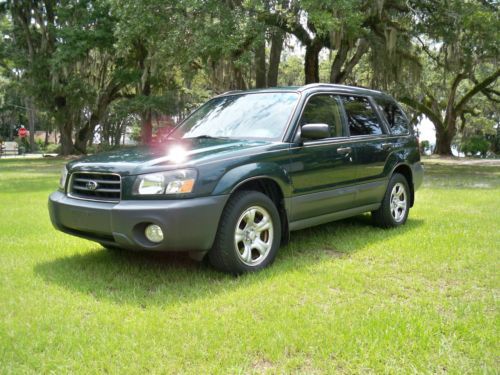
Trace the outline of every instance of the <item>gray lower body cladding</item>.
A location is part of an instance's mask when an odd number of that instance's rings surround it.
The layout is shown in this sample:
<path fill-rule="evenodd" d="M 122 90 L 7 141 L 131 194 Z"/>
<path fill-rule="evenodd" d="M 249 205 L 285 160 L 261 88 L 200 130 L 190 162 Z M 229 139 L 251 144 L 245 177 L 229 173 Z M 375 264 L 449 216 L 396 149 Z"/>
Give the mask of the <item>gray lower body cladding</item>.
<path fill-rule="evenodd" d="M 98 202 L 71 198 L 60 192 L 54 192 L 49 198 L 49 210 L 52 223 L 60 231 L 104 244 L 129 249 L 138 250 L 181 251 L 200 251 L 209 250 L 213 243 L 222 211 L 228 199 L 228 195 L 213 196 L 198 198 L 175 200 L 145 200 L 121 201 L 117 203 Z M 144 234 L 144 230 L 148 224 L 157 224 L 163 229 L 164 239 L 160 244 L 155 244 L 147 240 Z"/>

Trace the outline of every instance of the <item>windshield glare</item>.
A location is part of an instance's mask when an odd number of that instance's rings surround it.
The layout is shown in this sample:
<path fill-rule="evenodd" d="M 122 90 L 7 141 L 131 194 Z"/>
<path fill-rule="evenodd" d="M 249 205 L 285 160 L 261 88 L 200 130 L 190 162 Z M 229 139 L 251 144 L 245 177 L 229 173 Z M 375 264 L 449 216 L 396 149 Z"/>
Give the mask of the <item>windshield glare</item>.
<path fill-rule="evenodd" d="M 299 94 L 292 92 L 277 92 L 273 93 L 253 93 L 229 95 L 212 99 L 197 110 L 169 135 L 175 138 L 213 137 L 215 138 L 260 139 L 276 140 L 281 139 L 290 116 L 298 99 Z"/>

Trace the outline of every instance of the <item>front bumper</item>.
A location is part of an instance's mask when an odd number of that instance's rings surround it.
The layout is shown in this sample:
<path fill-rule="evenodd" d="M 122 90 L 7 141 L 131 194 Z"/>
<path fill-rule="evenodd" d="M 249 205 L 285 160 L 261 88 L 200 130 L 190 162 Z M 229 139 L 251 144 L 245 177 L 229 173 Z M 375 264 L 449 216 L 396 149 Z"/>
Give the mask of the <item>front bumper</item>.
<path fill-rule="evenodd" d="M 121 201 L 117 203 L 98 202 L 71 198 L 60 192 L 55 192 L 49 196 L 48 206 L 51 220 L 55 228 L 63 232 L 101 243 L 106 245 L 135 250 L 186 251 L 202 251 L 209 250 L 213 243 L 222 211 L 229 195 L 212 196 L 199 198 L 172 200 L 141 200 Z M 155 224 L 161 227 L 164 234 L 164 239 L 159 245 L 148 241 L 144 235 L 144 229 L 149 224 Z"/>

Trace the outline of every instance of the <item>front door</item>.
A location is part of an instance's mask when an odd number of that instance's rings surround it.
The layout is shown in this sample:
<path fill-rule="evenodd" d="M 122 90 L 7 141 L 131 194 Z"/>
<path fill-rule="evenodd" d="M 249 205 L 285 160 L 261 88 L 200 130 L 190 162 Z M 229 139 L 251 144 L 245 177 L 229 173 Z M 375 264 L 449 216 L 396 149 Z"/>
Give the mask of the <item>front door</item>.
<path fill-rule="evenodd" d="M 353 167 L 353 151 L 343 123 L 341 106 L 338 96 L 330 94 L 317 94 L 310 97 L 305 106 L 299 121 L 299 126 L 316 123 L 328 124 L 330 128 L 330 137 L 317 140 L 305 140 L 302 144 L 298 143 L 293 145 L 290 150 L 290 162 L 288 170 L 293 186 L 291 221 L 301 220 L 343 210 L 353 207 L 354 191 L 350 186 L 355 179 Z"/>

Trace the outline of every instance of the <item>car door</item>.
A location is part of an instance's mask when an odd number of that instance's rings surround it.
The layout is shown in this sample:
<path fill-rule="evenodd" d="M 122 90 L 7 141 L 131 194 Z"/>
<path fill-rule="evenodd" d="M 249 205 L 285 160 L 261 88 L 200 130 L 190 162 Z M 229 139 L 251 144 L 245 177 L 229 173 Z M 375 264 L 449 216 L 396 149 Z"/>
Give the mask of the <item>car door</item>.
<path fill-rule="evenodd" d="M 354 191 L 348 186 L 356 180 L 353 168 L 352 150 L 343 119 L 341 104 L 337 96 L 326 93 L 319 93 L 309 97 L 303 108 L 297 129 L 298 133 L 303 125 L 317 123 L 329 124 L 330 130 L 330 137 L 322 139 L 297 141 L 290 149 L 290 163 L 288 167 L 288 172 L 292 182 L 293 189 L 291 221 L 300 220 L 347 209 L 353 207 Z"/>
<path fill-rule="evenodd" d="M 368 97 L 351 95 L 341 95 L 340 97 L 344 110 L 353 151 L 353 160 L 356 171 L 356 184 L 358 185 L 354 199 L 355 205 L 358 207 L 381 202 L 385 191 L 386 184 L 385 165 L 393 147 L 392 142 L 372 102 Z"/>

